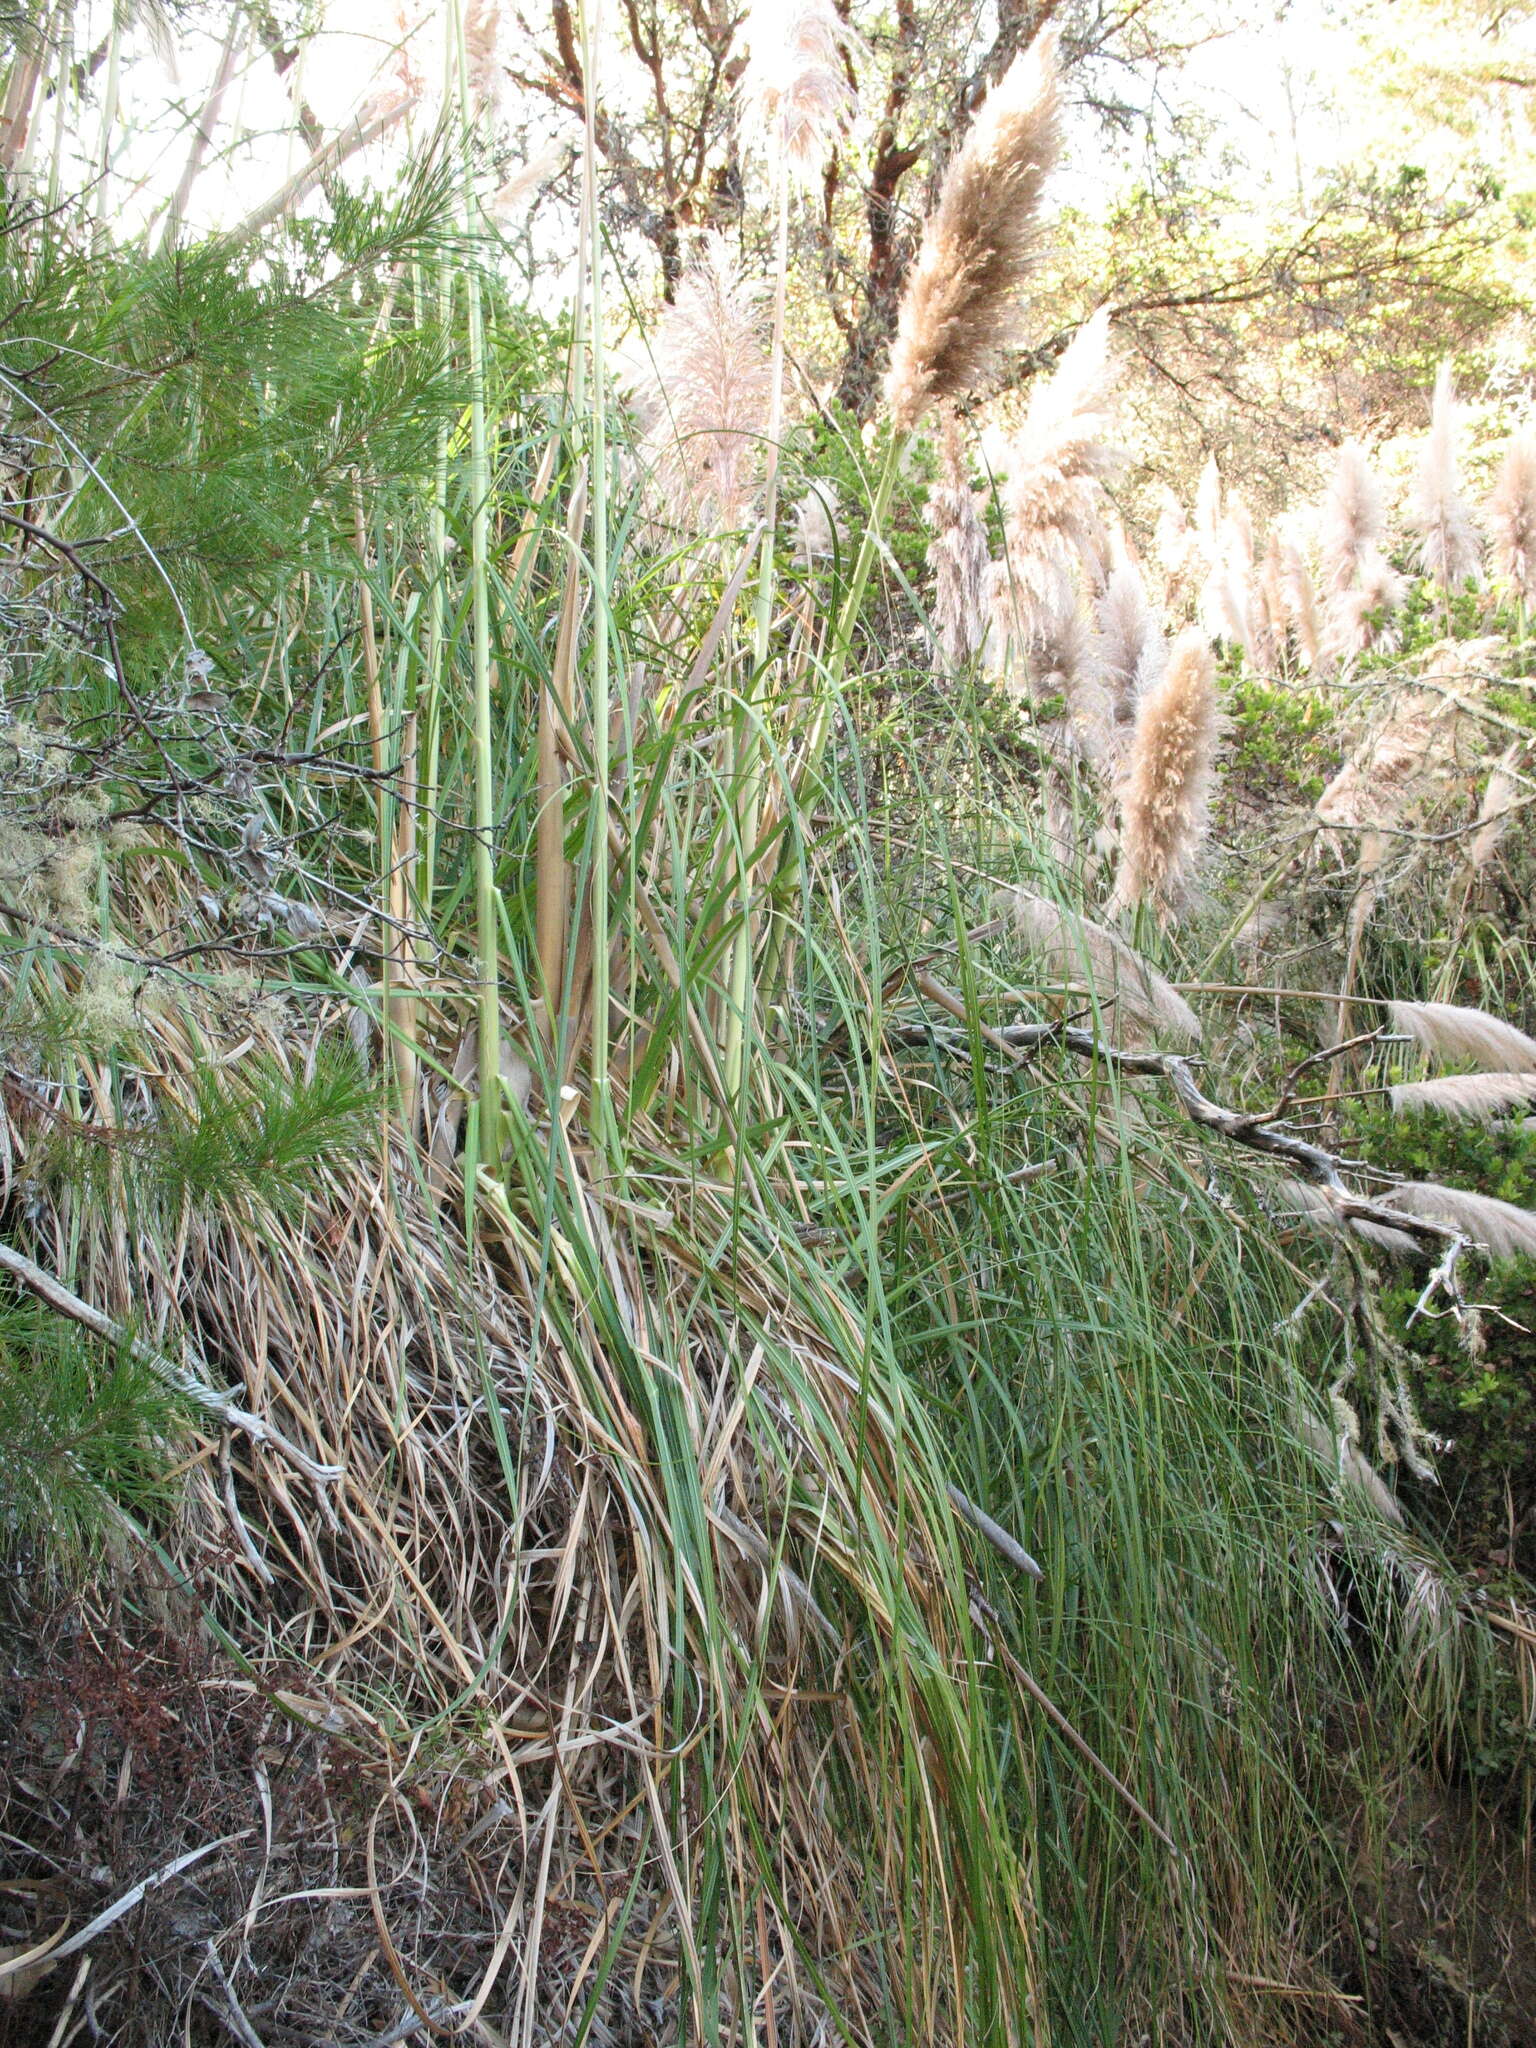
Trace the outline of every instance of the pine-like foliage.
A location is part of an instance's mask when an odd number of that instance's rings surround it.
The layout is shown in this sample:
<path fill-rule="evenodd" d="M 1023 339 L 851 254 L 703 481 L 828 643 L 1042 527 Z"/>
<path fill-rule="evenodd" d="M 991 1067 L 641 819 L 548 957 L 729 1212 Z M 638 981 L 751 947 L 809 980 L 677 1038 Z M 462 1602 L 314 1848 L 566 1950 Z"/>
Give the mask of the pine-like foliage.
<path fill-rule="evenodd" d="M 170 1444 L 183 1418 L 180 1406 L 151 1371 L 126 1352 L 113 1356 L 79 1339 L 69 1326 L 29 1303 L 0 1303 L 0 1553 L 37 1545 L 53 1563 L 68 1567 L 87 1563 L 124 1508 L 139 1517 L 170 1501 Z"/>
<path fill-rule="evenodd" d="M 932 404 L 961 398 L 989 376 L 1018 335 L 1020 293 L 1036 258 L 1042 197 L 1060 147 L 1056 33 L 1043 29 L 984 102 L 945 176 L 904 291 L 885 389 L 894 425 L 901 432 L 912 430 Z"/>
<path fill-rule="evenodd" d="M 1207 832 L 1218 728 L 1214 657 L 1203 635 L 1191 630 L 1176 640 L 1162 681 L 1144 698 L 1137 713 L 1127 772 L 1121 794 L 1121 859 L 1111 908 L 1122 911 L 1146 903 L 1164 916 L 1175 915 L 1188 906 Z"/>
<path fill-rule="evenodd" d="M 1410 525 L 1419 537 L 1418 558 L 1422 570 L 1445 592 L 1457 591 L 1475 578 L 1480 567 L 1481 545 L 1472 509 L 1462 493 L 1455 443 L 1457 410 L 1451 362 L 1442 362 L 1434 386 L 1431 423 L 1414 482 L 1409 509 Z"/>

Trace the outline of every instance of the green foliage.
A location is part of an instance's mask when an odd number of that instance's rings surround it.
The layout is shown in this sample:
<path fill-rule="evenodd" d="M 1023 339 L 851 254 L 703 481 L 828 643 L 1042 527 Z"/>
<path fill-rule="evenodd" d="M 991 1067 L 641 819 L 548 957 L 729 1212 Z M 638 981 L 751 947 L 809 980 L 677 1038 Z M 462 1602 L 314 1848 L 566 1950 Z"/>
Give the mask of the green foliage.
<path fill-rule="evenodd" d="M 1240 670 L 1223 693 L 1223 705 L 1231 721 L 1230 770 L 1254 799 L 1270 796 L 1285 802 L 1315 802 L 1337 761 L 1336 712 L 1320 690 L 1276 686 Z"/>
<path fill-rule="evenodd" d="M 165 1100 L 151 1125 L 128 1120 L 110 1133 L 78 1128 L 59 1133 L 41 1168 L 56 1185 L 83 1187 L 96 1202 L 124 1201 L 143 1220 L 177 1214 L 184 1206 L 289 1213 L 302 1206 L 318 1166 L 343 1169 L 359 1157 L 376 1131 L 377 1090 L 354 1055 L 324 1047 L 305 1072 L 291 1073 L 272 1055 L 253 1055 L 234 1069 L 203 1068 L 195 1075 L 190 1101 Z"/>
<path fill-rule="evenodd" d="M 1484 1304 L 1467 1330 L 1447 1315 L 1408 1321 L 1422 1288 L 1422 1274 L 1390 1277 L 1381 1296 L 1388 1324 L 1415 1359 L 1415 1391 L 1426 1426 L 1453 1444 L 1438 1464 L 1450 1511 L 1452 1538 L 1461 1553 L 1501 1572 L 1516 1565 L 1536 1572 L 1536 1532 L 1524 1526 L 1511 1538 L 1511 1502 L 1526 1504 L 1536 1491 L 1536 1260 L 1470 1264 L 1464 1282 L 1469 1298 Z M 1375 1163 L 1413 1179 L 1462 1187 L 1536 1209 L 1536 1117 L 1516 1114 L 1497 1126 L 1424 1113 L 1397 1115 L 1386 1109 L 1359 1103 L 1348 1111 L 1348 1136 Z"/>
<path fill-rule="evenodd" d="M 42 1307 L 0 1299 L 0 1549 L 11 1555 L 41 1553 L 54 1567 L 86 1568 L 122 1508 L 140 1520 L 168 1508 L 174 1494 L 167 1476 L 172 1443 L 183 1421 L 181 1405 L 127 1350 L 113 1354 L 91 1345 Z"/>

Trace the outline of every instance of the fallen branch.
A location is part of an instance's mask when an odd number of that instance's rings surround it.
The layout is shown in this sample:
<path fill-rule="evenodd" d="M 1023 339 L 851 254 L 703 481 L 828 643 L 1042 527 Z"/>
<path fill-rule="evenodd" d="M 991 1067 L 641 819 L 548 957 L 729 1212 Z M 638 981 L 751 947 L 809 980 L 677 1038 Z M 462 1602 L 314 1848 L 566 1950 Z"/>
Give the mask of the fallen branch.
<path fill-rule="evenodd" d="M 53 1311 L 83 1326 L 105 1342 L 127 1352 L 172 1391 L 219 1419 L 224 1426 L 237 1430 L 287 1457 L 302 1473 L 319 1483 L 340 1479 L 343 1467 L 315 1462 L 266 1420 L 239 1406 L 230 1396 L 218 1392 L 188 1368 L 155 1351 L 110 1317 L 67 1288 L 60 1280 L 11 1247 L 0 1243 L 0 1268 Z"/>
<path fill-rule="evenodd" d="M 1409 1215 L 1358 1195 L 1342 1176 L 1351 1162 L 1283 1129 L 1261 1116 L 1236 1111 L 1215 1102 L 1201 1090 L 1188 1056 L 1151 1050 L 1124 1050 L 1105 1043 L 1094 1032 L 1068 1023 L 1050 1021 L 1001 1027 L 976 1026 L 983 1042 L 1019 1061 L 1050 1044 L 1131 1075 L 1166 1079 L 1190 1121 L 1245 1147 L 1284 1160 L 1308 1181 L 1327 1190 L 1336 1212 L 1346 1221 L 1360 1221 L 1415 1237 L 1427 1250 L 1456 1254 L 1473 1241 L 1451 1226 Z M 963 1000 L 924 971 L 913 977 L 920 994 L 963 1024 L 970 1020 Z M 939 1043 L 949 1050 L 969 1050 L 965 1033 L 938 1031 L 928 1024 L 910 1027 L 891 1026 L 892 1034 Z M 1454 1257 L 1445 1258 L 1445 1268 L 1454 1271 Z"/>

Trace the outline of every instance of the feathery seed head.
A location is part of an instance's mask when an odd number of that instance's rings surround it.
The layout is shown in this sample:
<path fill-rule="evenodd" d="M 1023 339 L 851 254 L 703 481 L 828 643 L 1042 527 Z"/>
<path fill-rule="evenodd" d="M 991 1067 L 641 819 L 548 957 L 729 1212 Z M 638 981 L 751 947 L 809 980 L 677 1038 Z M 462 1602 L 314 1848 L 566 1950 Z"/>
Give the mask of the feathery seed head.
<path fill-rule="evenodd" d="M 1017 636 L 1025 647 L 1046 631 L 1075 599 L 1078 565 L 1096 560 L 1102 528 L 1103 480 L 1121 465 L 1124 453 L 1114 442 L 1108 401 L 1113 375 L 1108 355 L 1108 310 L 1103 309 L 1082 326 L 1051 375 L 1033 390 L 1023 427 L 1006 449 L 1003 497 L 1010 574 L 1018 613 Z"/>
<path fill-rule="evenodd" d="M 1494 569 L 1519 605 L 1529 608 L 1536 600 L 1536 435 L 1527 429 L 1516 434 L 1507 446 L 1488 507 L 1488 522 L 1492 541 Z"/>
<path fill-rule="evenodd" d="M 1389 1006 L 1393 1031 L 1407 1036 L 1439 1057 L 1465 1060 L 1484 1071 L 1536 1073 L 1536 1040 L 1499 1018 L 1476 1008 L 1444 1004 L 1398 1001 Z"/>
<path fill-rule="evenodd" d="M 1281 543 L 1282 591 L 1286 610 L 1291 620 L 1298 652 L 1305 668 L 1312 670 L 1319 668 L 1322 652 L 1322 629 L 1313 581 L 1299 540 L 1294 533 L 1282 534 Z"/>
<path fill-rule="evenodd" d="M 796 534 L 795 549 L 797 559 L 808 569 L 816 560 L 831 558 L 846 541 L 846 531 L 840 515 L 840 500 L 837 486 L 828 479 L 811 482 L 795 509 Z"/>
<path fill-rule="evenodd" d="M 654 369 L 645 446 L 665 509 L 677 523 L 697 523 L 703 531 L 727 530 L 740 524 L 758 481 L 770 416 L 772 381 L 758 294 L 748 286 L 722 237 L 710 235 L 683 277 L 673 304 L 660 320 L 652 345 Z"/>
<path fill-rule="evenodd" d="M 1202 471 L 1197 490 L 1194 525 L 1208 566 L 1213 566 L 1219 554 L 1219 536 L 1222 514 L 1222 484 L 1216 456 L 1213 450 L 1208 456 Z"/>
<path fill-rule="evenodd" d="M 828 0 L 754 0 L 738 36 L 749 52 L 737 96 L 743 134 L 761 146 L 772 165 L 781 165 L 792 179 L 805 185 L 816 179 L 833 138 L 847 125 L 857 99 L 844 59 L 844 51 L 855 46 L 858 40 Z"/>
<path fill-rule="evenodd" d="M 1325 588 L 1331 592 L 1344 590 L 1356 583 L 1366 557 L 1378 551 L 1385 531 L 1384 495 L 1371 469 L 1365 448 L 1352 438 L 1340 447 L 1323 507 L 1320 536 L 1320 551 Z"/>
<path fill-rule="evenodd" d="M 1394 1187 L 1382 1197 L 1382 1206 L 1428 1221 L 1441 1223 L 1465 1234 L 1495 1258 L 1536 1257 L 1536 1213 L 1495 1198 L 1437 1184 L 1407 1182 Z"/>
<path fill-rule="evenodd" d="M 982 503 L 968 481 L 958 425 L 952 413 L 946 413 L 941 438 L 941 479 L 930 492 L 925 514 L 933 536 L 928 549 L 928 562 L 935 579 L 933 621 L 945 659 L 956 668 L 980 649 L 987 630 L 989 552 Z"/>
<path fill-rule="evenodd" d="M 1096 605 L 1100 661 L 1116 724 L 1123 725 L 1134 719 L 1139 700 L 1160 675 L 1166 659 L 1166 647 L 1139 568 L 1122 541 L 1116 546 L 1113 569 Z"/>
<path fill-rule="evenodd" d="M 1018 296 L 1035 257 L 1043 192 L 1059 150 L 1059 91 L 1056 32 L 1044 29 L 987 97 L 945 175 L 937 204 L 930 216 L 903 295 L 885 391 L 898 432 L 912 431 L 932 404 L 962 397 L 993 371 L 1002 353 L 1016 341 L 1020 316 Z"/>
<path fill-rule="evenodd" d="M 1394 1113 L 1410 1110 L 1434 1110 L 1458 1120 L 1489 1120 L 1510 1109 L 1536 1106 L 1536 1073 L 1479 1073 L 1438 1077 L 1432 1080 L 1394 1085 L 1389 1092 Z"/>
<path fill-rule="evenodd" d="M 1490 774 L 1478 812 L 1477 829 L 1469 845 L 1468 858 L 1474 871 L 1479 873 L 1491 864 L 1498 852 L 1522 792 L 1521 785 L 1515 773 L 1524 749 L 1520 741 L 1512 743 Z"/>
<path fill-rule="evenodd" d="M 1199 1020 L 1183 997 L 1117 933 L 1086 917 L 1071 914 L 1054 901 L 1020 888 L 1000 892 L 998 907 L 1009 914 L 1027 948 L 1047 960 L 1058 973 L 1086 982 L 1106 1015 L 1106 1022 L 1116 1035 L 1129 1040 L 1134 1033 L 1197 1046 L 1203 1037 Z"/>
<path fill-rule="evenodd" d="M 1365 546 L 1355 566 L 1355 580 L 1346 587 L 1332 588 L 1327 603 L 1325 636 L 1329 655 L 1345 661 L 1365 652 L 1390 653 L 1397 645 L 1399 635 L 1392 619 L 1408 594 L 1408 579 L 1398 572 L 1373 545 Z"/>
<path fill-rule="evenodd" d="M 1207 831 L 1218 727 L 1215 661 L 1204 635 L 1190 630 L 1176 640 L 1162 681 L 1143 699 L 1137 713 L 1127 774 L 1121 795 L 1122 850 L 1112 907 L 1119 911 L 1147 901 L 1167 916 L 1187 907 Z"/>
<path fill-rule="evenodd" d="M 1447 593 L 1462 588 L 1478 574 L 1481 558 L 1481 542 L 1469 503 L 1463 498 L 1455 450 L 1456 405 L 1450 360 L 1441 363 L 1434 390 L 1431 426 L 1420 461 L 1409 506 L 1410 523 L 1419 537 L 1418 559 L 1423 570 Z"/>

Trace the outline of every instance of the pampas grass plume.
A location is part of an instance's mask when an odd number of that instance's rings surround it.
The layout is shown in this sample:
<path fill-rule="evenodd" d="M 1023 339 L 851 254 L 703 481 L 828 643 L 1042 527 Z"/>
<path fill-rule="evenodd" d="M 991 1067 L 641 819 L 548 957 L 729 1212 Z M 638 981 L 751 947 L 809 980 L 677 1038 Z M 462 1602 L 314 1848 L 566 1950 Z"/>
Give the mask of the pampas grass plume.
<path fill-rule="evenodd" d="M 771 413 L 772 379 L 758 295 L 748 287 L 723 237 L 711 234 L 685 273 L 673 303 L 659 323 L 652 343 L 653 383 L 649 398 L 650 421 L 644 443 L 665 508 L 680 525 L 693 524 L 707 531 L 730 530 L 741 522 L 756 485 Z"/>
<path fill-rule="evenodd" d="M 1121 540 L 1115 547 L 1110 577 L 1096 603 L 1100 665 L 1116 722 L 1124 725 L 1134 719 L 1138 702 L 1159 679 L 1166 661 L 1166 647 L 1139 568 Z"/>
<path fill-rule="evenodd" d="M 842 53 L 857 40 L 829 0 L 753 0 L 738 36 L 749 52 L 737 94 L 743 133 L 761 146 L 771 163 L 782 164 L 792 179 L 805 185 L 817 179 L 831 143 L 849 119 L 856 97 Z"/>
<path fill-rule="evenodd" d="M 1196 495 L 1194 527 L 1200 541 L 1208 567 L 1214 567 L 1219 554 L 1219 537 L 1222 515 L 1222 483 L 1216 456 L 1213 451 L 1208 456 L 1200 477 Z"/>
<path fill-rule="evenodd" d="M 1408 1233 L 1397 1231 L 1368 1219 L 1345 1216 L 1331 1190 L 1293 1177 L 1283 1177 L 1276 1183 L 1273 1213 L 1277 1222 L 1298 1225 L 1322 1236 L 1338 1233 L 1352 1234 L 1396 1256 L 1411 1257 L 1420 1253 L 1420 1239 Z"/>
<path fill-rule="evenodd" d="M 1521 785 L 1513 772 L 1523 752 L 1522 742 L 1516 741 L 1509 748 L 1490 774 L 1478 812 L 1477 828 L 1469 847 L 1469 859 L 1474 872 L 1480 872 L 1493 861 L 1506 834 L 1513 811 L 1522 794 Z"/>
<path fill-rule="evenodd" d="M 1186 907 L 1208 828 L 1218 723 L 1214 657 L 1203 635 L 1191 630 L 1175 641 L 1164 676 L 1138 708 L 1126 778 L 1121 794 L 1122 828 L 1121 860 L 1112 905 L 1117 912 L 1147 902 L 1167 916 Z"/>
<path fill-rule="evenodd" d="M 941 440 L 941 476 L 930 493 L 925 515 L 933 536 L 928 547 L 928 562 L 935 579 L 933 621 L 942 652 L 952 667 L 959 667 L 981 648 L 987 630 L 989 550 L 981 504 L 968 479 L 959 429 L 952 413 L 946 413 Z"/>
<path fill-rule="evenodd" d="M 1047 959 L 1056 972 L 1085 979 L 1103 1011 L 1128 1020 L 1133 1027 L 1188 1045 L 1198 1045 L 1203 1037 L 1199 1020 L 1181 994 L 1115 932 L 1088 918 L 1071 914 L 1055 901 L 1022 889 L 1003 891 L 999 906 L 1009 914 L 1028 950 Z"/>
<path fill-rule="evenodd" d="M 1456 406 L 1451 362 L 1441 363 L 1434 389 L 1430 431 L 1421 456 L 1410 503 L 1410 521 L 1420 540 L 1418 553 L 1421 567 L 1444 592 L 1458 590 L 1475 577 L 1480 565 L 1481 545 L 1471 508 L 1462 495 L 1455 450 Z"/>
<path fill-rule="evenodd" d="M 1474 1008 L 1443 1004 L 1399 1001 L 1389 1005 L 1392 1028 L 1438 1057 L 1466 1061 L 1485 1073 L 1536 1073 L 1536 1041 L 1498 1017 Z"/>
<path fill-rule="evenodd" d="M 1386 527 L 1383 491 L 1372 473 L 1365 448 L 1352 438 L 1340 447 L 1324 503 L 1320 527 L 1320 556 L 1326 590 L 1341 593 L 1357 582 L 1368 556 L 1378 550 Z"/>
<path fill-rule="evenodd" d="M 1003 497 L 1009 568 L 1021 644 L 1027 648 L 1046 635 L 1076 601 L 1076 568 L 1096 558 L 1102 544 L 1103 480 L 1121 465 L 1124 453 L 1115 442 L 1108 408 L 1113 372 L 1109 356 L 1109 315 L 1107 307 L 1090 317 L 1067 347 L 1053 373 L 1034 388 L 1024 423 L 1006 449 Z"/>
<path fill-rule="evenodd" d="M 817 560 L 830 558 L 846 544 L 847 534 L 841 515 L 840 497 L 836 484 L 827 479 L 812 481 L 795 507 L 795 553 L 797 561 L 809 569 Z"/>
<path fill-rule="evenodd" d="M 1495 1198 L 1437 1184 L 1409 1182 L 1393 1187 L 1381 1199 L 1382 1206 L 1431 1222 L 1443 1223 L 1484 1247 L 1493 1258 L 1536 1257 L 1536 1213 Z"/>
<path fill-rule="evenodd" d="M 1036 256 L 1042 195 L 1060 147 L 1056 32 L 1047 27 L 1021 55 L 982 105 L 944 178 L 937 205 L 930 216 L 904 291 L 885 389 L 896 430 L 910 432 L 933 403 L 959 399 L 987 377 L 1018 334 L 1020 291 Z"/>
<path fill-rule="evenodd" d="M 1520 607 L 1527 610 L 1536 600 L 1536 435 L 1527 429 L 1513 436 L 1506 449 L 1487 509 L 1494 569 Z"/>
<path fill-rule="evenodd" d="M 1536 1073 L 1478 1073 L 1438 1077 L 1427 1081 L 1398 1084 L 1389 1090 L 1393 1111 L 1433 1110 L 1458 1120 L 1488 1120 L 1512 1108 L 1536 1102 Z"/>
<path fill-rule="evenodd" d="M 1286 609 L 1291 621 L 1298 653 L 1302 663 L 1308 670 L 1318 669 L 1322 656 L 1323 632 L 1313 582 L 1299 538 L 1292 532 L 1282 535 L 1282 588 Z"/>

